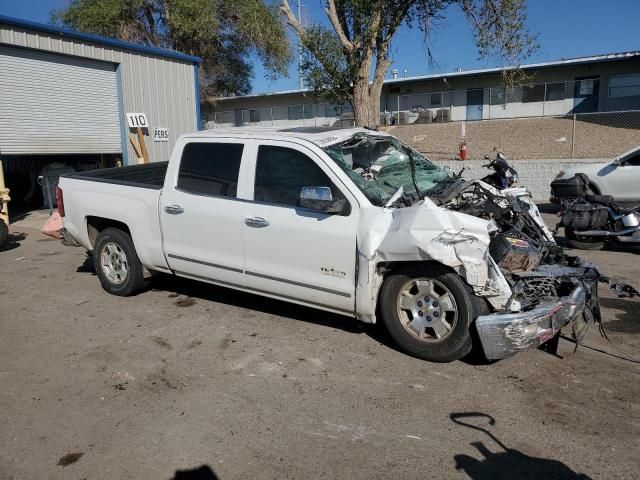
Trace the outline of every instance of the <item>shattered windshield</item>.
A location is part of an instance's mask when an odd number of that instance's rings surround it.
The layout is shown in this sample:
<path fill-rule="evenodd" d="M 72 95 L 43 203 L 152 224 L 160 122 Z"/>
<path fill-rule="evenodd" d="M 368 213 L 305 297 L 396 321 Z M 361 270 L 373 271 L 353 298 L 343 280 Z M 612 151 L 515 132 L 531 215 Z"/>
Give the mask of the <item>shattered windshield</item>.
<path fill-rule="evenodd" d="M 356 134 L 344 142 L 328 146 L 323 149 L 347 174 L 374 205 L 383 207 L 401 186 L 406 194 L 416 192 L 416 184 L 419 190 L 418 195 L 423 196 L 428 195 L 436 190 L 440 190 L 451 184 L 454 180 L 445 170 L 437 166 L 417 152 L 405 146 L 392 136 L 379 136 L 367 134 Z M 415 186 L 412 176 L 412 159 L 415 166 Z"/>

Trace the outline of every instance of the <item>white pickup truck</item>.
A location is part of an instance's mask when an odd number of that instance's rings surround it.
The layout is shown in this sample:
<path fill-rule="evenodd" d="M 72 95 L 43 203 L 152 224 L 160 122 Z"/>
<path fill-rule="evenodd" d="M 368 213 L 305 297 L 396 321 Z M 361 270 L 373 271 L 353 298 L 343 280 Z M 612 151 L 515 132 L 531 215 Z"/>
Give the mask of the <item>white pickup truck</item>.
<path fill-rule="evenodd" d="M 565 254 L 555 243 L 525 188 L 498 191 L 479 180 L 468 181 L 447 172 L 389 134 L 363 129 L 298 128 L 285 130 L 252 128 L 200 132 L 180 137 L 169 162 L 69 174 L 61 178 L 57 195 L 66 237 L 92 252 L 98 278 L 106 291 L 121 296 L 138 293 L 146 286 L 144 271 L 163 272 L 335 312 L 374 324 L 379 316 L 395 341 L 408 354 L 434 361 L 451 361 L 469 354 L 475 338 L 489 359 L 501 359 L 554 338 L 565 325 L 598 317 L 597 270 Z"/>

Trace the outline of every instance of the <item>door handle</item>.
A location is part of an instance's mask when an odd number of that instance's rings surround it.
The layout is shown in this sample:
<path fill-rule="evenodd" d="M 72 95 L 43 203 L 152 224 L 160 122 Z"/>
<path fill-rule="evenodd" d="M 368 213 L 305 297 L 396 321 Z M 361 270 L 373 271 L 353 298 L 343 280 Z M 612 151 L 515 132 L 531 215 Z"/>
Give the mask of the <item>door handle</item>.
<path fill-rule="evenodd" d="M 181 206 L 177 205 L 168 205 L 164 207 L 165 212 L 173 215 L 180 214 L 184 212 L 184 210 Z"/>
<path fill-rule="evenodd" d="M 245 221 L 245 224 L 251 227 L 260 228 L 265 227 L 269 225 L 269 222 L 265 219 L 261 217 L 255 217 L 251 218 L 245 218 L 244 223 Z"/>

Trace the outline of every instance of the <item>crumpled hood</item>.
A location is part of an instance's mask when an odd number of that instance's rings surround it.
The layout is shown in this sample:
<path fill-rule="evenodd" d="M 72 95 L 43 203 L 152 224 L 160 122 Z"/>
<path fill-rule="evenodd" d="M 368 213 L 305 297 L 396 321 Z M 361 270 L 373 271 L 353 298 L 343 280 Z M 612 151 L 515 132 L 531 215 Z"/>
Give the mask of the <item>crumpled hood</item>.
<path fill-rule="evenodd" d="M 427 199 L 425 203 L 406 208 L 393 210 L 387 220 L 384 236 L 370 236 L 369 252 L 384 261 L 435 260 L 453 268 L 467 280 L 470 285 L 484 286 L 488 277 L 488 250 L 490 239 L 489 233 L 492 227 L 490 222 L 465 214 L 441 209 Z"/>

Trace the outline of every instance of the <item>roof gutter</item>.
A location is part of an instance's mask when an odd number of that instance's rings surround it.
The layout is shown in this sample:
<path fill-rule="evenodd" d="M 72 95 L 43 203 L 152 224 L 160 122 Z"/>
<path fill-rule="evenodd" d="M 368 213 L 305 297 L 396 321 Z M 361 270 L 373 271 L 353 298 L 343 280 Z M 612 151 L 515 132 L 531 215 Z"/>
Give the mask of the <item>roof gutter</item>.
<path fill-rule="evenodd" d="M 79 40 L 131 51 L 198 64 L 203 63 L 200 57 L 185 54 L 175 51 L 128 42 L 112 38 L 55 27 L 48 25 L 7 16 L 0 15 L 0 24 L 56 35 L 61 37 Z"/>

